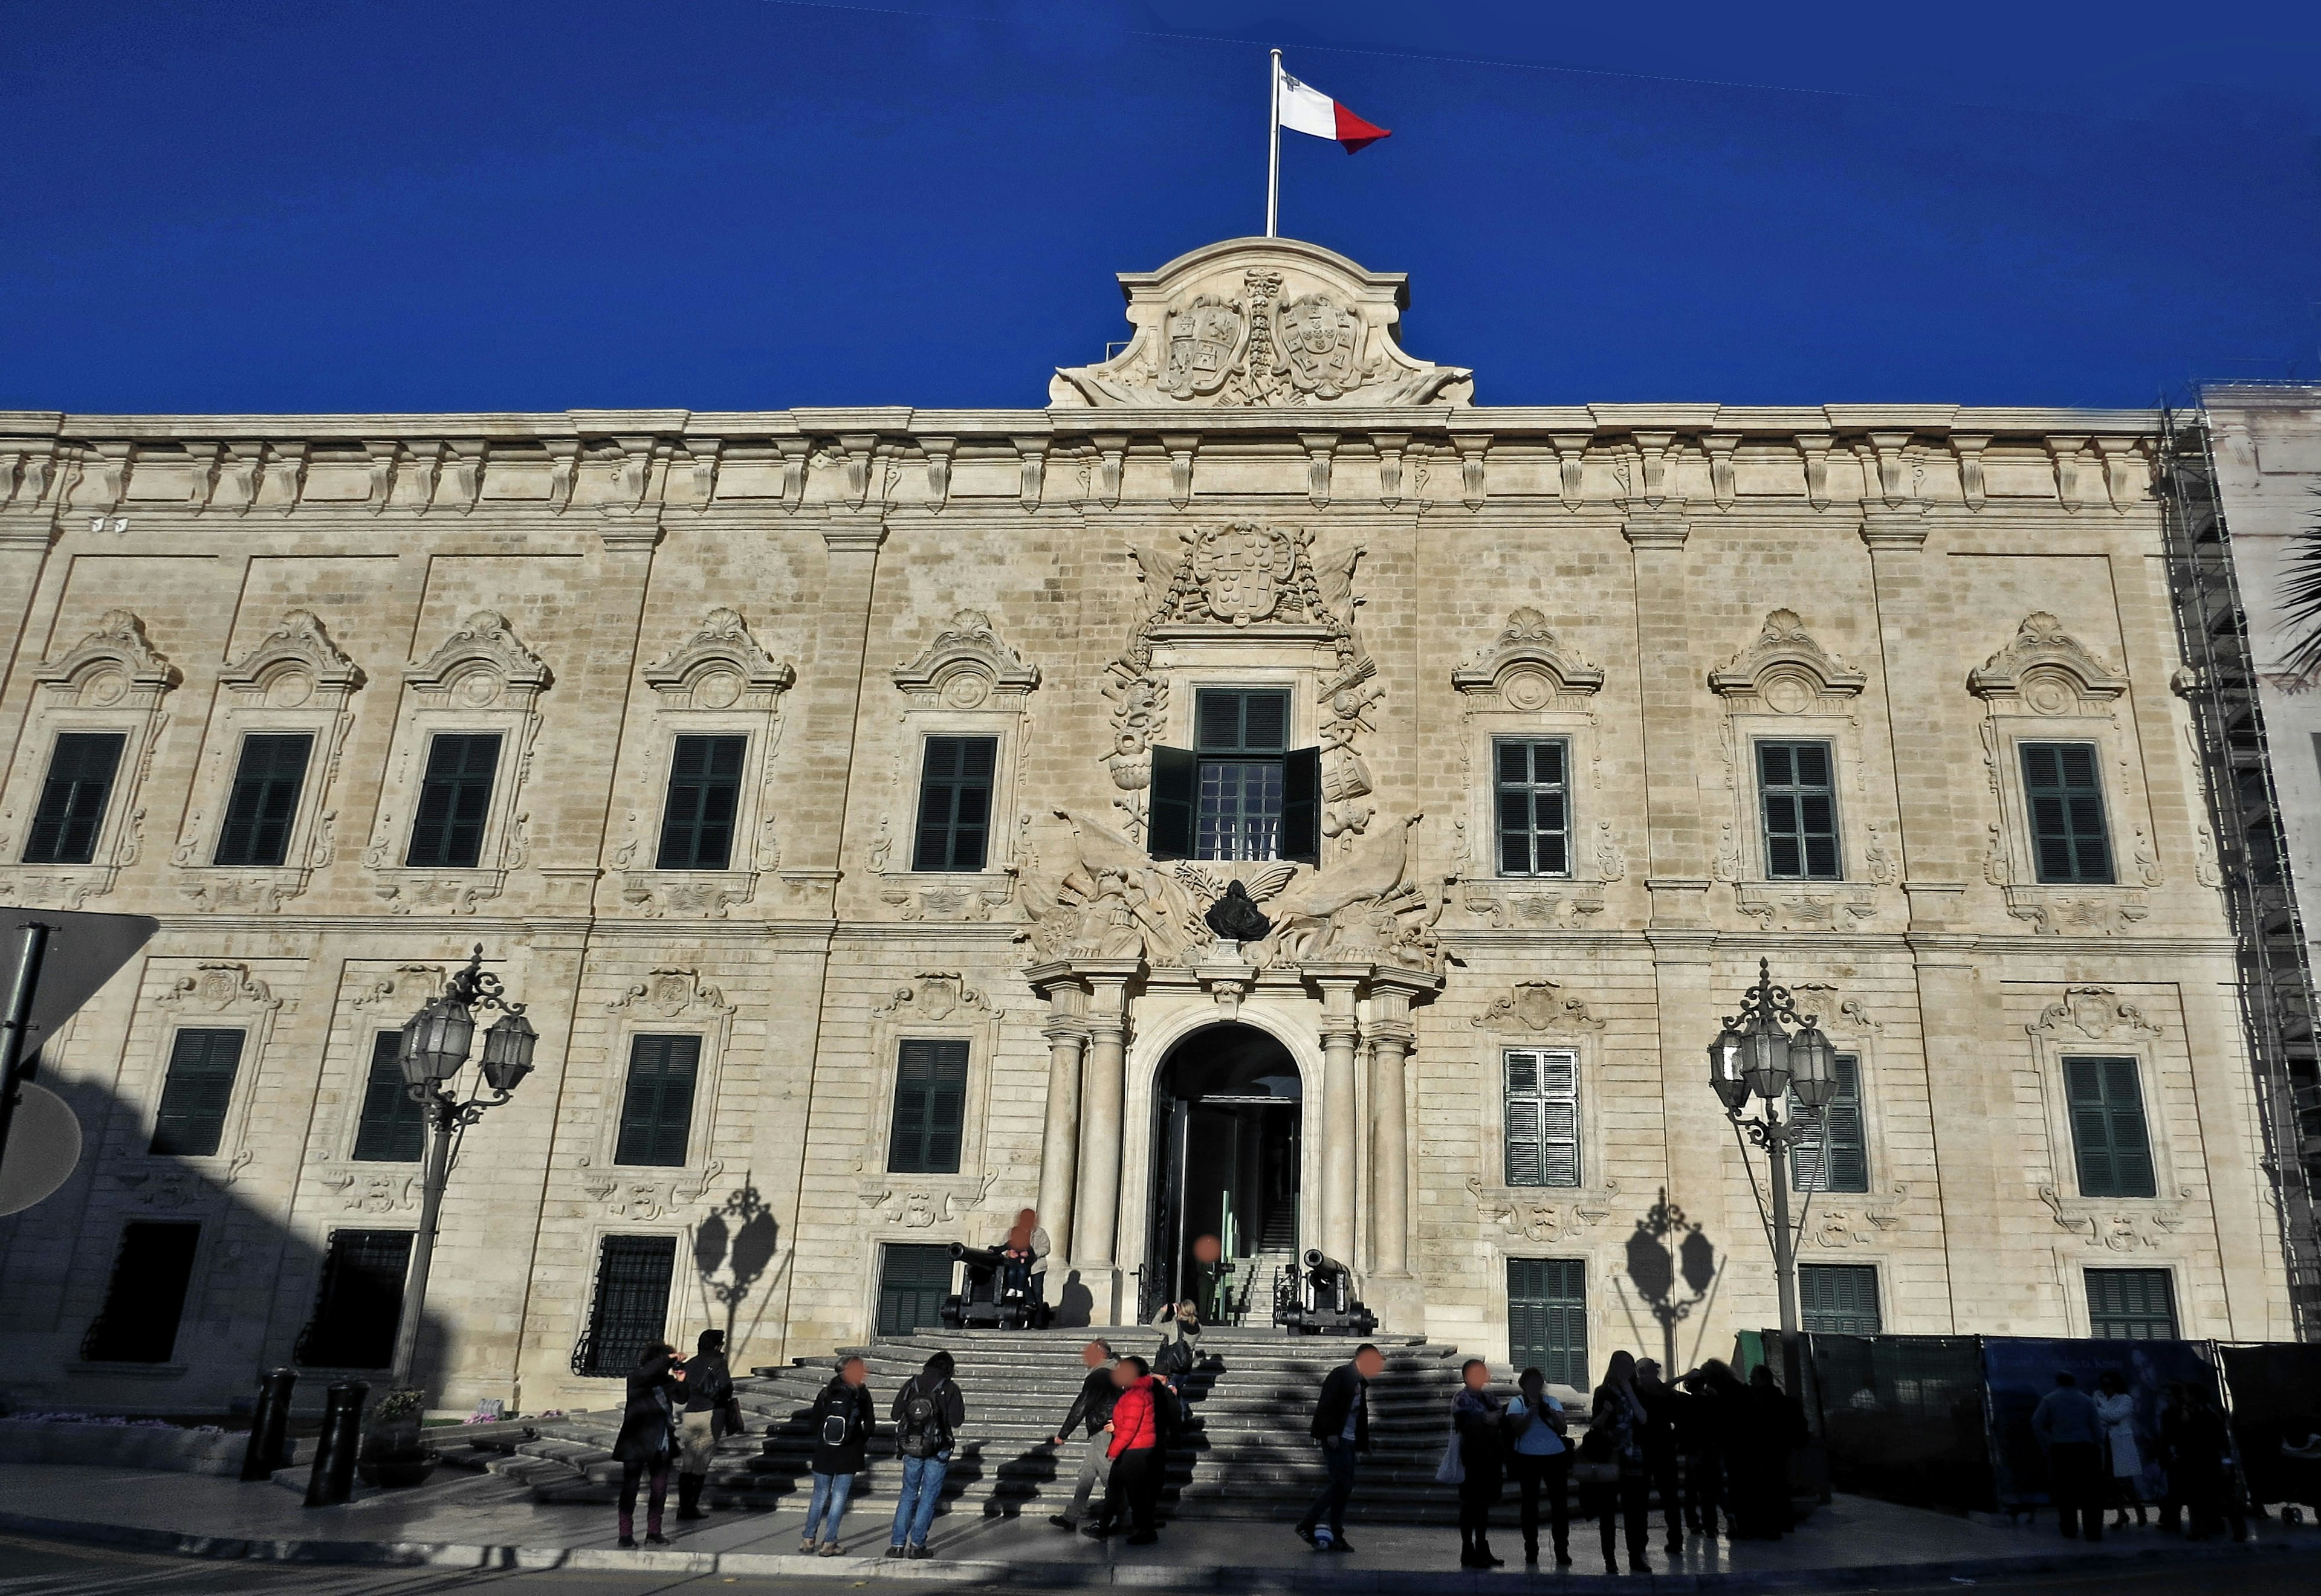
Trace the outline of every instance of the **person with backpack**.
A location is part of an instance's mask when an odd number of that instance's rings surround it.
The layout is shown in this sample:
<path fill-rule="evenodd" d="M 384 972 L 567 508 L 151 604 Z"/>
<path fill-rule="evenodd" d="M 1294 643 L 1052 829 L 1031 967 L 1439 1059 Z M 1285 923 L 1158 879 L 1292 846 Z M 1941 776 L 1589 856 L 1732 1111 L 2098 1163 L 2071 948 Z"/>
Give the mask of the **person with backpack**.
<path fill-rule="evenodd" d="M 955 1365 L 951 1354 L 939 1350 L 898 1390 L 891 1413 L 903 1474 L 887 1557 L 924 1558 L 929 1555 L 926 1541 L 952 1455 L 958 1428 L 964 1423 L 963 1397 L 951 1377 Z"/>
<path fill-rule="evenodd" d="M 1195 1303 L 1188 1300 L 1164 1305 L 1153 1322 L 1161 1331 L 1160 1345 L 1151 1365 L 1152 1372 L 1165 1381 L 1172 1392 L 1181 1394 L 1184 1379 L 1198 1365 L 1201 1327 Z"/>
<path fill-rule="evenodd" d="M 1113 1380 L 1114 1355 L 1107 1342 L 1098 1338 L 1084 1346 L 1081 1357 L 1089 1373 L 1051 1444 L 1060 1447 L 1066 1446 L 1076 1427 L 1085 1426 L 1085 1437 L 1073 1496 L 1068 1510 L 1051 1517 L 1051 1526 L 1075 1532 L 1088 1511 L 1088 1500 L 1096 1484 L 1109 1472 L 1108 1453 L 1112 1412 L 1117 1394 Z"/>
<path fill-rule="evenodd" d="M 1566 1437 L 1566 1420 L 1561 1401 L 1546 1392 L 1543 1372 L 1532 1366 L 1519 1376 L 1518 1395 L 1506 1405 L 1506 1419 L 1510 1438 L 1506 1462 L 1519 1489 L 1520 1519 L 1528 1566 L 1539 1563 L 1539 1510 L 1543 1492 L 1550 1509 L 1555 1560 L 1559 1567 L 1570 1567 L 1568 1483 L 1571 1454 Z"/>
<path fill-rule="evenodd" d="M 704 1330 L 697 1338 L 696 1356 L 681 1365 L 686 1395 L 678 1434 L 681 1451 L 678 1477 L 678 1520 L 699 1520 L 706 1516 L 701 1501 L 719 1437 L 741 1432 L 744 1427 L 724 1351 L 725 1332 L 713 1328 Z"/>
<path fill-rule="evenodd" d="M 1097 1520 L 1085 1532 L 1098 1539 L 1113 1533 L 1124 1515 L 1132 1530 L 1124 1544 L 1135 1546 L 1157 1542 L 1157 1508 L 1165 1476 L 1166 1446 L 1174 1431 L 1175 1397 L 1163 1382 L 1154 1377 L 1144 1359 L 1132 1356 L 1113 1365 L 1112 1379 L 1116 1393 L 1110 1423 L 1111 1438 L 1107 1450 L 1111 1464 L 1106 1498 Z"/>
<path fill-rule="evenodd" d="M 875 1421 L 875 1405 L 867 1387 L 867 1365 L 860 1356 L 843 1358 L 833 1378 L 818 1395 L 809 1417 L 815 1441 L 810 1465 L 813 1489 L 799 1550 L 802 1554 L 832 1556 L 839 1554 L 838 1533 L 856 1477 L 865 1465 L 868 1442 Z M 817 1525 L 823 1537 L 817 1547 Z"/>
<path fill-rule="evenodd" d="M 670 1457 L 676 1447 L 675 1399 L 684 1391 L 682 1377 L 673 1372 L 674 1347 L 658 1340 L 648 1343 L 641 1353 L 638 1365 L 626 1381 L 624 1410 L 613 1453 L 623 1469 L 619 1508 L 619 1547 L 634 1550 L 633 1517 L 641 1480 L 651 1476 L 646 1542 L 658 1547 L 669 1544 L 661 1531 Z"/>

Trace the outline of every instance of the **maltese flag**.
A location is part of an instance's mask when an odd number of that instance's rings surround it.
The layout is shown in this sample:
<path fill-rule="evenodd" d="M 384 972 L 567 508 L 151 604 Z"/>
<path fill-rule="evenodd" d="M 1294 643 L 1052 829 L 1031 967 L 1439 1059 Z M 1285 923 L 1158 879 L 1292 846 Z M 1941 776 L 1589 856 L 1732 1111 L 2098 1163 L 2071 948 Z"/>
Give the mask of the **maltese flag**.
<path fill-rule="evenodd" d="M 1279 125 L 1284 129 L 1340 142 L 1350 154 L 1390 135 L 1390 131 L 1375 125 L 1284 71 L 1278 76 L 1277 99 Z"/>

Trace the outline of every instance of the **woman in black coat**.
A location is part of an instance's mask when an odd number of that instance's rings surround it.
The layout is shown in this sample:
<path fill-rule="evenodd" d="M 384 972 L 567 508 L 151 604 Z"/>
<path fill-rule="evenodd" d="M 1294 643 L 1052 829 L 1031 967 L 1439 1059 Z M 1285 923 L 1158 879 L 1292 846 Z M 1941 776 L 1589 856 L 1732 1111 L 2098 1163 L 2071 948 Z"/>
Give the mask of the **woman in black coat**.
<path fill-rule="evenodd" d="M 1463 1475 L 1459 1488 L 1461 1567 L 1471 1569 L 1502 1566 L 1504 1561 L 1494 1555 L 1488 1543 L 1488 1514 L 1502 1494 L 1504 1405 L 1489 1389 L 1489 1370 L 1482 1359 L 1468 1359 L 1462 1369 L 1462 1387 L 1452 1405 L 1452 1419 Z"/>
<path fill-rule="evenodd" d="M 661 1532 L 670 1461 L 675 1446 L 677 1400 L 683 1391 L 681 1378 L 670 1373 L 674 1348 L 664 1342 L 651 1342 L 642 1351 L 637 1369 L 628 1377 L 623 1423 L 614 1450 L 623 1469 L 619 1511 L 620 1547 L 634 1550 L 633 1514 L 641 1477 L 651 1474 L 646 1541 L 657 1546 L 669 1544 Z"/>
<path fill-rule="evenodd" d="M 824 1555 L 838 1555 L 838 1532 L 855 1479 L 865 1465 L 868 1441 L 876 1420 L 876 1408 L 866 1383 L 867 1365 L 860 1356 L 844 1358 L 834 1376 L 818 1395 L 809 1415 L 815 1443 L 810 1464 L 813 1489 L 799 1552 Z"/>

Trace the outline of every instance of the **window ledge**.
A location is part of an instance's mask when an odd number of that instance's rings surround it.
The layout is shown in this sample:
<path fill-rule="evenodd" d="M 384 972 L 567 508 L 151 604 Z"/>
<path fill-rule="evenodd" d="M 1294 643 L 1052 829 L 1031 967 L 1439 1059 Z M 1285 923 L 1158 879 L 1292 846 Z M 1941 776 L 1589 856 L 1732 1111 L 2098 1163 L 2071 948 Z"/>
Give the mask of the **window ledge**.
<path fill-rule="evenodd" d="M 67 1362 L 64 1366 L 67 1375 L 78 1378 L 126 1378 L 158 1381 L 180 1379 L 190 1372 L 190 1365 L 74 1360 Z"/>
<path fill-rule="evenodd" d="M 723 919 L 735 907 L 751 902 L 755 896 L 759 873 L 749 869 L 705 870 L 626 870 L 622 876 L 621 898 L 625 905 L 651 918 L 673 915 Z"/>
<path fill-rule="evenodd" d="M 2007 885 L 2003 889 L 2008 915 L 2027 923 L 2036 933 L 2053 935 L 2119 935 L 2149 917 L 2149 896 L 2143 888 L 2118 884 L 2071 884 Z"/>
<path fill-rule="evenodd" d="M 900 911 L 899 918 L 906 921 L 979 922 L 991 920 L 994 911 L 1008 902 L 1015 889 L 1015 875 L 1011 867 L 995 867 L 980 873 L 878 871 L 880 900 Z"/>
<path fill-rule="evenodd" d="M 2108 1198 L 2066 1195 L 2052 1185 L 2042 1185 L 2036 1191 L 2058 1228 L 2076 1237 L 2084 1246 L 2128 1255 L 2162 1249 L 2187 1221 L 2181 1204 L 2193 1196 L 2192 1187 L 2179 1187 L 2173 1195 Z"/>
<path fill-rule="evenodd" d="M 1797 879 L 1733 883 L 1736 909 L 1768 930 L 1832 930 L 1844 929 L 1875 918 L 1880 913 L 1880 892 L 1876 884 L 1834 880 Z"/>

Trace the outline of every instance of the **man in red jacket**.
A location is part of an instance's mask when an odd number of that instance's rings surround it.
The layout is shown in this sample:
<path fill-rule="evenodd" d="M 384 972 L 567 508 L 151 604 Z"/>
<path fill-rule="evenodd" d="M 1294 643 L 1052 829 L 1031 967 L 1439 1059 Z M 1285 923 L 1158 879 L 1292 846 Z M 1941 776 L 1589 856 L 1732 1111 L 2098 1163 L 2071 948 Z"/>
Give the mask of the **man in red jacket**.
<path fill-rule="evenodd" d="M 1142 1357 L 1127 1356 L 1114 1365 L 1113 1381 L 1118 1392 L 1112 1412 L 1112 1439 L 1107 1452 L 1111 1464 L 1105 1501 L 1097 1519 L 1085 1532 L 1098 1538 L 1113 1533 L 1124 1510 L 1133 1528 L 1124 1544 L 1142 1546 L 1156 1543 L 1155 1516 L 1165 1474 L 1165 1443 L 1172 1428 L 1174 1398 Z"/>

